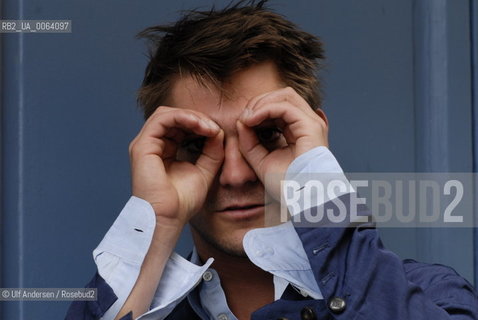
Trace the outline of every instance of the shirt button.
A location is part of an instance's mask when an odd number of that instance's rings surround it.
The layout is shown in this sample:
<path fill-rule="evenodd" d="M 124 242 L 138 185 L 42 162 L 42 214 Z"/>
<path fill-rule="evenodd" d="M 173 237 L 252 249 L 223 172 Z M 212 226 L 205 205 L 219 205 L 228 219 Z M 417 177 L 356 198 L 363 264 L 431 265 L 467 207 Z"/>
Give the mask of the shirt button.
<path fill-rule="evenodd" d="M 206 281 L 210 281 L 213 277 L 213 275 L 211 271 L 206 271 L 202 276 L 203 280 Z"/>
<path fill-rule="evenodd" d="M 301 311 L 301 319 L 304 320 L 317 320 L 316 314 L 315 313 L 312 308 L 308 307 L 304 307 Z"/>
<path fill-rule="evenodd" d="M 344 311 L 346 307 L 346 303 L 345 300 L 339 297 L 334 297 L 330 299 L 328 304 L 329 308 L 332 312 L 337 314 L 340 313 Z"/>
<path fill-rule="evenodd" d="M 225 314 L 219 314 L 217 317 L 218 320 L 228 320 L 228 316 Z"/>

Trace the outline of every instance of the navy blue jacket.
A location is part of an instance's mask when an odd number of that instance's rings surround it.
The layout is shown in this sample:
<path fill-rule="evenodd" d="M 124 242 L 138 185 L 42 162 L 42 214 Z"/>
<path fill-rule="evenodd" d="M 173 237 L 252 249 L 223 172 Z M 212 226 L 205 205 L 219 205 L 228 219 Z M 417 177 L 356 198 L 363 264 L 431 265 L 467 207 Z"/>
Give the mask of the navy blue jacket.
<path fill-rule="evenodd" d="M 376 228 L 369 224 L 342 227 L 319 227 L 315 228 L 295 226 L 308 257 L 316 280 L 325 300 L 295 299 L 284 297 L 255 311 L 251 316 L 251 320 L 268 319 L 305 319 L 396 320 L 443 320 L 447 319 L 460 320 L 478 320 L 478 296 L 470 283 L 460 276 L 451 268 L 441 265 L 420 263 L 412 260 L 402 260 L 396 255 L 383 247 Z M 98 288 L 98 301 L 77 301 L 72 303 L 65 318 L 69 320 L 86 320 L 99 319 L 113 303 L 117 299 L 113 291 L 97 273 L 86 287 Z M 190 306 L 186 298 L 172 312 L 167 319 L 199 319 Z M 365 206 L 361 205 L 358 210 L 360 215 L 368 214 Z M 348 195 L 341 196 L 343 203 L 348 203 Z M 122 320 L 132 319 L 130 315 L 125 315 Z M 334 203 L 328 202 L 325 207 L 333 207 Z"/>

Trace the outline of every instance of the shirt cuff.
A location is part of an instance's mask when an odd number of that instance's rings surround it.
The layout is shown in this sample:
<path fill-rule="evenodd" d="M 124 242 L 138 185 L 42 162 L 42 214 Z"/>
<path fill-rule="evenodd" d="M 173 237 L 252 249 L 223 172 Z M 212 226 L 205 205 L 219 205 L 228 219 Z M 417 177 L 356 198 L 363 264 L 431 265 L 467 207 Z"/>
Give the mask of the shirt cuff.
<path fill-rule="evenodd" d="M 96 249 L 92 252 L 95 260 L 103 252 L 109 252 L 120 258 L 124 261 L 132 264 L 141 265 L 151 242 L 156 222 L 154 210 L 148 202 L 139 198 L 132 196 L 127 203 Z M 105 278 L 100 271 L 100 275 Z"/>
<path fill-rule="evenodd" d="M 354 190 L 336 159 L 327 147 L 323 146 L 319 146 L 301 155 L 292 161 L 287 170 L 282 186 L 282 192 L 284 201 L 287 206 L 289 213 L 293 216 L 308 209 L 319 206 L 342 195 L 353 192 Z"/>
<path fill-rule="evenodd" d="M 150 245 L 156 224 L 155 213 L 148 201 L 132 196 L 127 203 L 99 245 L 92 253 L 100 275 L 113 290 L 118 299 L 107 311 L 101 319 L 113 319 L 124 304 L 138 278 L 142 264 Z M 210 259 L 202 266 L 198 266 L 188 261 L 174 252 L 167 262 L 151 305 L 151 310 L 138 318 L 149 319 L 154 315 L 154 319 L 164 319 L 184 297 L 199 283 L 203 273 L 214 261 Z"/>

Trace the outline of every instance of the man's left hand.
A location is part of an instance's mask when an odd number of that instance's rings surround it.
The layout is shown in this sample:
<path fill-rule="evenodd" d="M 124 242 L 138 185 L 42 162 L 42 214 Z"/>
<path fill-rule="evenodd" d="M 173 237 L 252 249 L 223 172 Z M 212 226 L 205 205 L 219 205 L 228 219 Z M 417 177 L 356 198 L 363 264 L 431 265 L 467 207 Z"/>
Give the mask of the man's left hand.
<path fill-rule="evenodd" d="M 294 89 L 288 87 L 260 95 L 250 100 L 236 124 L 239 137 L 240 150 L 266 188 L 267 192 L 276 200 L 280 200 L 280 183 L 288 167 L 293 160 L 302 154 L 318 146 L 328 146 L 328 123 L 324 113 L 320 109 L 314 110 L 309 105 Z M 271 150 L 262 144 L 253 129 L 266 122 L 271 122 L 280 129 L 285 140 L 284 145 Z M 265 177 L 269 174 L 279 175 L 280 179 L 272 179 L 273 183 L 267 182 Z"/>

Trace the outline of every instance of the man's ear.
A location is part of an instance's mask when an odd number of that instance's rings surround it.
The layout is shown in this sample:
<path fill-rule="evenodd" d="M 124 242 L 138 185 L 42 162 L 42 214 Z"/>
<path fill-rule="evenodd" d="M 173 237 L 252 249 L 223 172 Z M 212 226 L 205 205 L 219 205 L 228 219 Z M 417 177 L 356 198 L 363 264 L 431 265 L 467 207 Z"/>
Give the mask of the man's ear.
<path fill-rule="evenodd" d="M 327 127 L 329 126 L 327 117 L 326 117 L 325 113 L 322 109 L 318 108 L 315 110 L 313 111 L 315 111 L 317 115 L 323 119 Z"/>

